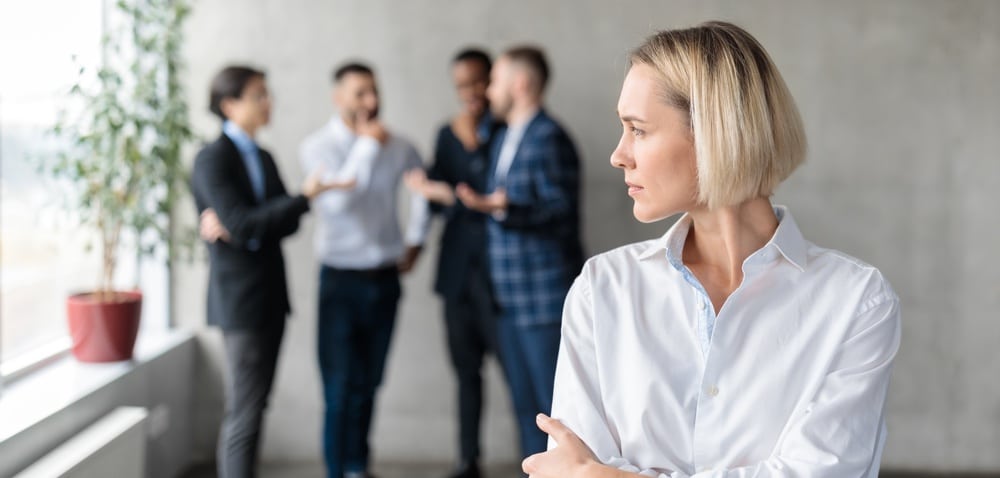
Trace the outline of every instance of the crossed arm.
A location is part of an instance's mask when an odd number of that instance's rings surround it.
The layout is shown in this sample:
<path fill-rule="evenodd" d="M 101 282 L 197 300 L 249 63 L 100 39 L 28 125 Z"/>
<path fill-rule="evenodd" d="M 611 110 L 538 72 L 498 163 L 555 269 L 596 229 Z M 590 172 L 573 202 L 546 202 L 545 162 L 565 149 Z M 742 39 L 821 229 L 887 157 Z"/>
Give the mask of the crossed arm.
<path fill-rule="evenodd" d="M 599 369 L 594 346 L 601 339 L 594 334 L 593 299 L 585 270 L 567 296 L 563 321 L 563 335 L 556 375 L 556 392 L 553 403 L 553 414 L 566 422 L 539 415 L 537 425 L 551 437 L 549 450 L 526 458 L 521 467 L 533 478 L 615 478 L 649 476 L 660 478 L 735 478 L 860 477 L 871 476 L 880 454 L 881 416 L 887 390 L 888 376 L 900 340 L 898 299 L 889 291 L 874 296 L 859 308 L 852 333 L 844 339 L 818 390 L 810 401 L 810 409 L 785 424 L 782 438 L 772 454 L 761 461 L 737 467 L 687 474 L 682 471 L 643 468 L 649 464 L 630 463 L 622 456 L 614 433 L 610 430 L 595 371 Z"/>

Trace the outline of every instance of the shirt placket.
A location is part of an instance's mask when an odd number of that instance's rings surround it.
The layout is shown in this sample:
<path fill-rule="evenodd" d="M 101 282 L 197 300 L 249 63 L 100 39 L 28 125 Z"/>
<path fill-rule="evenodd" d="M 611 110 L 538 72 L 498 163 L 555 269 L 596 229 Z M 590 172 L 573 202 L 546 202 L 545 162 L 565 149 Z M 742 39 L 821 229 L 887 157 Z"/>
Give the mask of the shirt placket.
<path fill-rule="evenodd" d="M 718 456 L 717 449 L 718 437 L 721 427 L 717 420 L 719 416 L 719 398 L 720 390 L 718 384 L 719 374 L 711 353 L 712 341 L 717 316 L 706 291 L 689 270 L 685 267 L 685 279 L 692 287 L 695 296 L 694 313 L 698 320 L 698 332 L 702 347 L 704 365 L 698 393 L 692 439 L 692 463 L 698 473 L 711 470 L 711 464 L 715 462 Z"/>
<path fill-rule="evenodd" d="M 697 292 L 700 323 L 704 332 L 704 353 L 705 365 L 702 375 L 698 396 L 694 427 L 693 426 L 692 463 L 697 474 L 711 471 L 722 455 L 719 435 L 726 425 L 726 416 L 724 394 L 728 391 L 720 389 L 721 376 L 726 366 L 726 351 L 717 351 L 712 353 L 715 326 L 718 320 L 707 294 L 692 274 L 689 280 Z M 738 296 L 763 264 L 775 259 L 777 253 L 769 248 L 765 249 L 751 256 L 743 268 L 743 280 L 739 287 L 731 293 L 727 301 L 739 300 Z M 739 310 L 740 306 L 726 306 L 732 310 Z M 732 317 L 728 315 L 726 321 L 731 322 Z"/>
<path fill-rule="evenodd" d="M 716 462 L 718 455 L 718 439 L 716 435 L 721 428 L 719 422 L 719 396 L 721 392 L 718 386 L 719 372 L 712 359 L 710 352 L 717 317 L 707 292 L 690 270 L 676 256 L 668 253 L 668 258 L 673 266 L 681 272 L 684 279 L 691 288 L 694 298 L 692 302 L 693 314 L 697 319 L 696 323 L 697 333 L 703 354 L 704 366 L 698 391 L 692 439 L 692 462 L 696 472 L 710 471 L 712 463 Z"/>

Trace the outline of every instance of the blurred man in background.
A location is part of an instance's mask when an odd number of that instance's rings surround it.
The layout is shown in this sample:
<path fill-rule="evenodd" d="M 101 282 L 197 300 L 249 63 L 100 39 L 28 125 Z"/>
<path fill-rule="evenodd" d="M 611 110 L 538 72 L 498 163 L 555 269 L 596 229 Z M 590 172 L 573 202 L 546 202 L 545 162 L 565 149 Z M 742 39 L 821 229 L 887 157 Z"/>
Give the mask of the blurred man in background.
<path fill-rule="evenodd" d="M 410 142 L 388 131 L 378 117 L 379 99 L 373 70 L 362 63 L 348 63 L 336 69 L 333 76 L 333 101 L 338 112 L 327 124 L 304 140 L 300 152 L 304 169 L 332 181 L 355 181 L 354 189 L 331 192 L 317 202 L 318 218 L 315 239 L 316 254 L 320 262 L 318 328 L 318 353 L 326 407 L 323 436 L 323 451 L 330 478 L 361 478 L 369 476 L 369 434 L 376 391 L 382 380 L 401 292 L 399 276 L 411 270 L 421 250 L 428 224 L 427 202 L 420 194 L 411 194 L 409 223 L 404 237 L 398 222 L 397 194 L 404 172 L 423 167 L 421 159 Z"/>

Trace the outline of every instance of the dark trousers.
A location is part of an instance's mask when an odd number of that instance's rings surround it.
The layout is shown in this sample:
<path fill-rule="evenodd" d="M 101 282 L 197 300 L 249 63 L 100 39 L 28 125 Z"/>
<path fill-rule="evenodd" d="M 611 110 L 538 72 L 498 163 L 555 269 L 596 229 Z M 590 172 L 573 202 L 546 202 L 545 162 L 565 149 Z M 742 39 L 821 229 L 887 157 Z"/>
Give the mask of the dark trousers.
<path fill-rule="evenodd" d="M 498 338 L 499 354 L 508 382 L 519 430 L 522 458 L 547 450 L 547 435 L 538 429 L 535 416 L 539 413 L 550 414 L 551 410 L 555 371 L 560 340 L 560 322 L 534 325 L 519 325 L 512 318 L 502 317 L 498 324 Z"/>
<path fill-rule="evenodd" d="M 468 274 L 463 288 L 459 294 L 445 299 L 445 318 L 448 346 L 452 365 L 458 380 L 459 430 L 460 457 L 463 462 L 477 461 L 480 455 L 480 427 L 483 404 L 483 389 L 481 371 L 485 355 L 490 351 L 496 351 L 496 312 L 488 272 L 482 264 L 474 262 L 469 265 Z"/>
<path fill-rule="evenodd" d="M 283 316 L 268 321 L 260 328 L 241 330 L 223 330 L 227 366 L 225 415 L 220 432 L 217 453 L 218 474 L 220 478 L 239 478 L 256 476 L 256 464 L 264 414 L 272 386 L 281 342 L 286 321 Z"/>
<path fill-rule="evenodd" d="M 344 271 L 323 266 L 320 273 L 318 332 L 318 352 L 325 403 L 325 415 L 323 435 L 323 450 L 329 478 L 341 478 L 344 472 L 362 472 L 367 470 L 369 455 L 368 437 L 374 409 L 374 401 L 377 388 L 381 382 L 394 325 L 397 306 L 401 293 L 398 272 L 391 270 L 376 272 Z"/>

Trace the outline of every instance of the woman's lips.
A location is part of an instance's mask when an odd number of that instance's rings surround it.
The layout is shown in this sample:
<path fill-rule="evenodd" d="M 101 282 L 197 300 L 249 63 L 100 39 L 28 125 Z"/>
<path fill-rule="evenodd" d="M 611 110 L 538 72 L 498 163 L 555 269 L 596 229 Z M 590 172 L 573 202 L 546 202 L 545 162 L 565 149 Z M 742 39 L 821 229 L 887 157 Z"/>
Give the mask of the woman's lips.
<path fill-rule="evenodd" d="M 643 190 L 643 187 L 640 186 L 630 182 L 626 181 L 626 184 L 628 188 L 628 194 L 631 196 Z"/>

